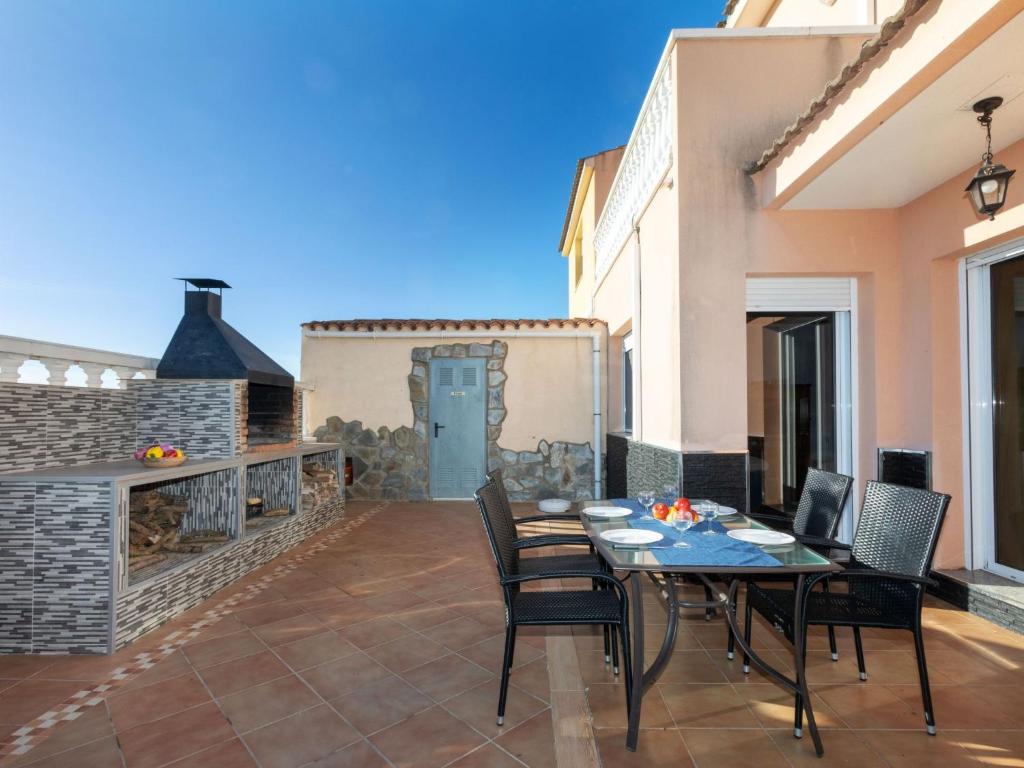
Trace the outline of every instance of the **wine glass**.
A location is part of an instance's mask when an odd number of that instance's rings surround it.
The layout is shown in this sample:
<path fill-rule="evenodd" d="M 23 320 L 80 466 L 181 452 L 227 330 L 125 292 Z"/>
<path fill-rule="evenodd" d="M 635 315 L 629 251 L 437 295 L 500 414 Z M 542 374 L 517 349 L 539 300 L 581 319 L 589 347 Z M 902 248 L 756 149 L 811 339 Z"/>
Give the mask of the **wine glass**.
<path fill-rule="evenodd" d="M 707 528 L 702 534 L 713 536 L 718 534 L 713 527 L 713 523 L 718 516 L 719 506 L 715 501 L 705 500 L 698 505 L 698 512 L 701 516 L 708 524 Z"/>
<path fill-rule="evenodd" d="M 672 547 L 679 548 L 690 548 L 691 544 L 683 540 L 682 535 L 695 525 L 692 515 L 688 514 L 681 515 L 677 513 L 674 523 L 675 528 L 679 531 L 680 538 Z"/>
<path fill-rule="evenodd" d="M 651 508 L 655 502 L 655 494 L 650 491 L 640 491 L 637 496 L 638 501 L 645 511 L 644 517 L 651 517 Z"/>
<path fill-rule="evenodd" d="M 672 483 L 666 483 L 662 488 L 662 494 L 665 499 L 665 503 L 671 505 L 678 496 L 678 490 L 676 484 Z"/>

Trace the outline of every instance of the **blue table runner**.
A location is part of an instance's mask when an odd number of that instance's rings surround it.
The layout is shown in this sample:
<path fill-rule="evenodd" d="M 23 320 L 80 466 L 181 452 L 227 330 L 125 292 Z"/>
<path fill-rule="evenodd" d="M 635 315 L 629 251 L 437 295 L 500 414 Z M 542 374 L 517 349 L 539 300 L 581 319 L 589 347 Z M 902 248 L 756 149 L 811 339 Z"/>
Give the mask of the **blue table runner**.
<path fill-rule="evenodd" d="M 629 499 L 612 499 L 614 505 L 630 509 L 633 513 L 628 517 L 619 518 L 618 521 L 625 522 L 632 528 L 655 531 L 665 536 L 662 540 L 646 547 L 661 564 L 679 566 L 738 567 L 781 567 L 782 563 L 752 543 L 737 540 L 726 535 L 726 528 L 717 521 L 702 521 L 682 534 L 673 526 L 643 515 L 643 509 L 637 501 Z M 690 548 L 676 548 L 672 546 L 681 538 L 690 544 Z M 710 526 L 720 534 L 715 536 L 702 535 Z"/>

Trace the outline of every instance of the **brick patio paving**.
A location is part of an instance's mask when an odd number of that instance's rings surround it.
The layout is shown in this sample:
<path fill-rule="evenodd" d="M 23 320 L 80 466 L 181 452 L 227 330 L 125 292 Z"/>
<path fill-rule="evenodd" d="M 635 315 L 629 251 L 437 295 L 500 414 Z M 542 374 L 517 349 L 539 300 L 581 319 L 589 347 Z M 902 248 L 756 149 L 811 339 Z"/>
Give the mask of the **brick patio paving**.
<path fill-rule="evenodd" d="M 623 749 L 625 719 L 622 688 L 603 661 L 599 636 L 587 630 L 521 634 L 504 728 L 494 725 L 504 610 L 476 506 L 466 503 L 376 505 L 351 502 L 347 519 L 375 510 L 365 523 L 342 534 L 327 530 L 113 657 L 0 656 L 0 741 L 74 694 L 103 682 L 142 651 L 154 651 L 233 594 L 248 597 L 149 669 L 112 688 L 76 720 L 61 724 L 25 755 L 9 758 L 3 765 L 90 768 L 184 766 L 288 768 L 362 766 L 543 766 L 602 764 L 606 766 L 918 766 L 928 761 L 953 766 L 1024 766 L 1024 638 L 934 600 L 927 605 L 927 640 L 939 735 L 925 735 L 909 633 L 865 631 L 869 681 L 859 683 L 849 631 L 839 630 L 841 661 L 831 662 L 823 632 L 812 637 L 809 672 L 827 755 L 815 759 L 809 740 L 791 738 L 791 699 L 755 672 L 748 676 L 725 658 L 725 626 L 694 611 L 685 617 L 672 663 L 645 700 L 640 749 L 633 755 Z M 785 666 L 791 654 L 774 631 L 761 624 L 753 641 Z M 651 589 L 647 609 L 649 650 L 655 651 L 664 615 Z"/>

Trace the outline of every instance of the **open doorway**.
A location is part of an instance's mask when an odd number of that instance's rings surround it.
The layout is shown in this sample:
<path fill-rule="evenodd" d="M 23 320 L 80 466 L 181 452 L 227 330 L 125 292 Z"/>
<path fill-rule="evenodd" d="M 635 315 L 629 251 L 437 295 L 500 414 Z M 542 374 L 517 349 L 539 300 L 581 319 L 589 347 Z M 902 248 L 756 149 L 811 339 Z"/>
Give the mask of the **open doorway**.
<path fill-rule="evenodd" d="M 750 510 L 755 513 L 761 510 L 790 515 L 795 512 L 809 467 L 837 471 L 838 460 L 837 439 L 837 400 L 838 396 L 836 346 L 837 326 L 835 313 L 791 313 L 751 312 L 747 314 L 748 436 L 750 458 Z"/>

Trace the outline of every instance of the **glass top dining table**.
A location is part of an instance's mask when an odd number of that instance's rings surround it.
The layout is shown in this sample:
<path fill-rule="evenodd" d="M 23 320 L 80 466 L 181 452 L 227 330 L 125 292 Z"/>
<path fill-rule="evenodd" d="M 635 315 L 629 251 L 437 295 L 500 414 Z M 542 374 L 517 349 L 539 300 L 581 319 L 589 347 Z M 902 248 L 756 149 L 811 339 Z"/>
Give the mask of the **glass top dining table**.
<path fill-rule="evenodd" d="M 633 527 L 629 519 L 605 519 L 586 515 L 586 508 L 616 506 L 615 500 L 585 501 L 581 506 L 580 518 L 585 530 L 604 559 L 615 570 L 673 573 L 731 573 L 752 575 L 758 573 L 816 573 L 840 569 L 828 559 L 809 547 L 797 542 L 780 545 L 763 545 L 751 544 L 779 562 L 778 566 L 735 566 L 720 564 L 685 565 L 663 564 L 657 557 L 660 546 L 630 545 L 616 545 L 600 537 L 606 531 Z M 773 529 L 739 512 L 730 515 L 718 516 L 717 521 L 727 530 L 750 528 L 764 530 Z M 701 546 L 702 538 L 700 533 L 693 531 L 684 534 L 684 539 L 694 547 Z M 665 534 L 674 533 L 672 526 L 665 523 Z M 703 500 L 692 499 L 692 503 L 695 509 Z"/>
<path fill-rule="evenodd" d="M 600 537 L 603 532 L 630 527 L 657 528 L 649 519 L 641 526 L 637 526 L 638 512 L 627 518 L 607 519 L 589 516 L 585 509 L 593 507 L 619 506 L 615 500 L 587 501 L 580 505 L 580 520 L 594 547 L 610 568 L 629 582 L 630 590 L 632 676 L 626 747 L 634 752 L 639 736 L 640 714 L 644 692 L 655 682 L 673 654 L 680 608 L 722 609 L 730 634 L 728 657 L 733 658 L 734 643 L 744 652 L 745 672 L 748 660 L 783 688 L 802 700 L 808 727 L 818 754 L 823 754 L 823 746 L 816 724 L 805 674 L 801 601 L 806 577 L 816 574 L 839 571 L 842 567 L 798 541 L 780 545 L 752 545 L 771 558 L 753 557 L 750 564 L 739 565 L 715 562 L 708 549 L 698 557 L 700 564 L 668 564 L 658 557 L 671 544 L 631 545 L 615 544 Z M 741 582 L 770 574 L 791 578 L 794 594 L 794 678 L 774 667 L 751 648 L 737 622 L 737 601 Z M 656 580 L 668 614 L 662 646 L 649 668 L 644 667 L 644 604 L 642 586 L 646 578 Z M 677 597 L 676 582 L 690 578 L 704 584 L 707 602 L 688 602 Z M 760 522 L 739 512 L 717 518 L 726 531 L 744 528 L 772 530 Z M 713 547 L 702 534 L 692 529 L 682 537 L 692 548 Z M 672 526 L 665 524 L 665 535 L 671 540 L 678 537 Z M 802 725 L 794 729 L 794 736 L 802 736 Z M 696 509 L 701 501 L 690 500 Z"/>

